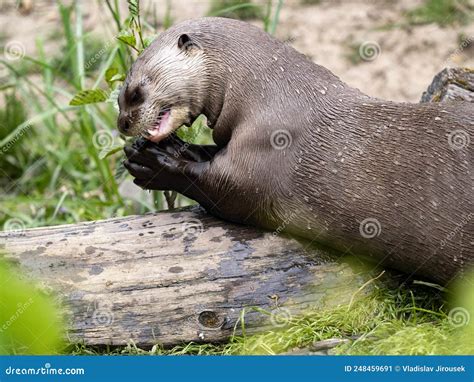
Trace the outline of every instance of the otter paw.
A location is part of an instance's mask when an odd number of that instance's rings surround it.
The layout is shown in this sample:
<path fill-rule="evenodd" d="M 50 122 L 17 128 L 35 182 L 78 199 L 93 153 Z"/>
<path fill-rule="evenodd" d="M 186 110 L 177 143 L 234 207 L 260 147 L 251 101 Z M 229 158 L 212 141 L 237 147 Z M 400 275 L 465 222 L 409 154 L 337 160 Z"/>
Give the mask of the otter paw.
<path fill-rule="evenodd" d="M 145 148 L 154 147 L 158 148 L 167 153 L 177 158 L 181 156 L 180 154 L 185 150 L 186 144 L 174 134 L 173 134 L 158 143 L 154 143 L 142 137 L 138 138 L 132 143 L 131 147 L 139 152 Z"/>
<path fill-rule="evenodd" d="M 141 141 L 137 145 L 137 141 L 131 146 L 125 147 L 125 152 L 127 159 L 123 164 L 134 178 L 135 177 L 134 183 L 145 189 L 162 190 L 178 190 L 183 184 L 187 183 L 184 169 L 189 162 L 174 155 L 174 152 L 170 153 L 166 148 L 154 143 Z"/>

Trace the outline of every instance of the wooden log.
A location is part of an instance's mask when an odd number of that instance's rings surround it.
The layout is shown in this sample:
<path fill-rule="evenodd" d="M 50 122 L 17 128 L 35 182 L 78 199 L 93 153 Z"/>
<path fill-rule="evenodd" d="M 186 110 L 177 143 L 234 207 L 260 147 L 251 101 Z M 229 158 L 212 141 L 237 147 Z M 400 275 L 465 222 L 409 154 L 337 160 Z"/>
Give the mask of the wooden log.
<path fill-rule="evenodd" d="M 0 233 L 0 238 L 8 258 L 19 263 L 22 269 L 49 288 L 53 288 L 65 301 L 69 319 L 69 339 L 73 342 L 82 342 L 89 345 L 123 345 L 132 340 L 141 347 L 148 347 L 158 343 L 169 346 L 182 342 L 214 342 L 226 340 L 232 333 L 244 307 L 257 307 L 269 311 L 268 315 L 250 308 L 245 316 L 246 329 L 251 332 L 285 325 L 289 317 L 301 314 L 308 310 L 347 302 L 367 278 L 355 274 L 349 266 L 337 262 L 325 253 L 297 241 L 252 228 L 230 224 L 211 217 L 199 208 L 184 211 L 159 213 L 71 225 L 26 230 L 22 232 Z"/>

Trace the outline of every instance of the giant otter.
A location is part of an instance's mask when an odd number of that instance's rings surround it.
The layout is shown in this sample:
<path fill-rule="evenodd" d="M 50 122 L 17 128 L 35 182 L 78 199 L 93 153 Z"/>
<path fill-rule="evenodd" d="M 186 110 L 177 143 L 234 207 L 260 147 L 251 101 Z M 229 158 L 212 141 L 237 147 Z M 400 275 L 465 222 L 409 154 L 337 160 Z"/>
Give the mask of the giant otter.
<path fill-rule="evenodd" d="M 211 213 L 234 222 L 254 225 L 284 232 L 328 245 L 338 250 L 372 258 L 388 266 L 445 284 L 474 260 L 474 235 L 473 150 L 470 142 L 474 129 L 474 106 L 468 103 L 416 104 L 390 102 L 370 97 L 347 85 L 329 71 L 258 28 L 242 22 L 223 18 L 201 18 L 180 23 L 160 35 L 138 58 L 131 68 L 119 97 L 120 112 L 118 124 L 121 133 L 145 137 L 126 149 L 126 167 L 142 188 L 158 190 L 175 190 L 197 201 Z M 188 145 L 178 139 L 172 132 L 202 113 L 206 114 L 216 146 Z"/>

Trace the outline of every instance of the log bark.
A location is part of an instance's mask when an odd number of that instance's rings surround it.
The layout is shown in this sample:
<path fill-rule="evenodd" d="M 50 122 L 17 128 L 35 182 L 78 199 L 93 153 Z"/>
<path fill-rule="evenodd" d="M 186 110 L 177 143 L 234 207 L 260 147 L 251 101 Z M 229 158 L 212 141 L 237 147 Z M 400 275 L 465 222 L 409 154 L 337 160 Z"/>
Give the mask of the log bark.
<path fill-rule="evenodd" d="M 217 220 L 198 208 L 187 210 L 167 212 L 70 225 L 0 233 L 0 249 L 4 250 L 7 258 L 20 264 L 22 270 L 35 279 L 48 290 L 54 290 L 64 303 L 69 319 L 69 341 L 92 345 L 123 345 L 132 340 L 141 347 L 148 347 L 158 343 L 169 346 L 184 342 L 216 342 L 226 340 L 234 331 L 245 307 L 245 325 L 249 333 L 282 326 L 291 318 L 312 309 L 317 309 L 348 302 L 369 279 L 368 273 L 359 272 L 337 260 L 335 256 L 304 243 L 250 227 L 236 225 Z M 474 71 L 467 69 L 446 69 L 437 75 L 422 98 L 422 102 L 457 100 L 474 101 Z"/>
<path fill-rule="evenodd" d="M 432 82 L 426 91 L 422 94 L 421 102 L 434 102 L 457 101 L 461 101 L 474 102 L 474 69 L 464 68 L 446 68 L 435 76 Z"/>
<path fill-rule="evenodd" d="M 209 216 L 200 207 L 185 211 L 159 213 L 71 225 L 26 230 L 15 233 L 0 233 L 7 258 L 18 262 L 23 270 L 46 286 L 55 290 L 65 303 L 69 319 L 69 341 L 92 345 L 123 345 L 132 340 L 141 347 L 149 347 L 157 343 L 168 346 L 183 342 L 216 342 L 225 340 L 232 334 L 243 308 L 247 307 L 245 317 L 245 325 L 248 332 L 284 326 L 290 318 L 306 311 L 347 302 L 367 278 L 356 274 L 348 265 L 337 262 L 327 254 L 302 243 L 253 228 L 226 223 Z M 265 309 L 269 315 L 251 308 Z"/>

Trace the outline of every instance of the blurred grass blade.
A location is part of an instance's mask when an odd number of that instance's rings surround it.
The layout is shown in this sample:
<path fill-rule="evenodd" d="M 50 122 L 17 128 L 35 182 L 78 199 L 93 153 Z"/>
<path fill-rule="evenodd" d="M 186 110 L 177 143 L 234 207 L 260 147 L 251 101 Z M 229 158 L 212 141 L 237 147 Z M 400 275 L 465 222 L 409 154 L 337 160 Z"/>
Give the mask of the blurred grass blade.
<path fill-rule="evenodd" d="M 100 159 L 104 159 L 120 151 L 124 148 L 125 144 L 125 143 L 120 143 L 115 144 L 111 147 L 103 150 L 100 152 L 99 157 Z"/>
<path fill-rule="evenodd" d="M 51 215 L 50 221 L 54 221 L 58 213 L 64 202 L 64 201 L 68 194 L 68 191 L 64 191 L 61 196 L 56 206 L 52 216 Z"/>
<path fill-rule="evenodd" d="M 15 137 L 19 135 L 23 129 L 27 128 L 31 128 L 34 123 L 41 121 L 48 118 L 59 111 L 56 109 L 50 109 L 46 111 L 35 116 L 31 118 L 19 125 L 8 135 L 0 142 L 0 146 L 2 147 L 15 139 Z M 63 111 L 72 110 L 72 107 L 65 107 L 60 110 Z"/>
<path fill-rule="evenodd" d="M 238 10 L 249 8 L 260 8 L 260 5 L 247 2 L 249 3 L 244 3 L 230 6 L 210 13 L 209 16 L 215 17 L 217 16 L 224 15 L 228 13 L 231 13 Z"/>
<path fill-rule="evenodd" d="M 278 1 L 275 12 L 274 17 L 271 23 L 269 33 L 273 35 L 275 34 L 277 26 L 279 22 L 280 12 L 283 4 L 283 0 L 278 0 Z"/>

